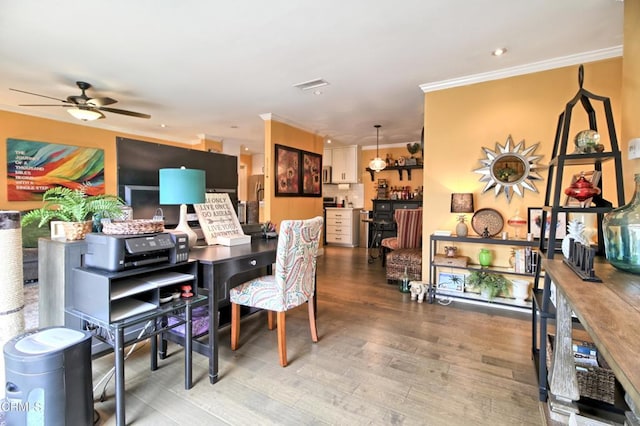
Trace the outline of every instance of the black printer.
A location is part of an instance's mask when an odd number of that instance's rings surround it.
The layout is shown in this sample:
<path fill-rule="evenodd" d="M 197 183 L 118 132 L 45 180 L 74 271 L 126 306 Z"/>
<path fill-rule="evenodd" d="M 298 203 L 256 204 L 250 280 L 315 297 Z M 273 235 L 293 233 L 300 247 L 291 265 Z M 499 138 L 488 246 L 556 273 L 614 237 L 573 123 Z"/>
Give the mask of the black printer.
<path fill-rule="evenodd" d="M 86 235 L 87 252 L 84 256 L 85 266 L 98 268 L 110 271 L 120 271 L 160 263 L 179 263 L 188 261 L 188 235 L 178 232 L 164 232 L 162 233 L 135 235 L 111 235 L 100 233 L 90 233 Z"/>

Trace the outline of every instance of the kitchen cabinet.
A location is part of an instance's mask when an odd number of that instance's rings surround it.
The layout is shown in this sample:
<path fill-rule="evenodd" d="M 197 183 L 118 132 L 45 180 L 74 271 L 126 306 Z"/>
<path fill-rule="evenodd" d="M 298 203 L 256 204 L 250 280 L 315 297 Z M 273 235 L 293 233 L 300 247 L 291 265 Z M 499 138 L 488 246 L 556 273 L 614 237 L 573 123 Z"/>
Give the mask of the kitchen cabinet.
<path fill-rule="evenodd" d="M 251 158 L 252 158 L 252 162 L 251 175 L 264 175 L 264 155 L 263 153 L 259 153 L 257 154 L 253 154 Z"/>
<path fill-rule="evenodd" d="M 332 166 L 332 149 L 330 148 L 325 148 L 323 151 L 323 158 L 322 163 L 323 167 L 326 166 Z"/>
<path fill-rule="evenodd" d="M 359 243 L 359 215 L 360 209 L 342 208 L 326 208 L 326 243 L 331 244 L 342 245 L 352 247 L 357 247 Z"/>
<path fill-rule="evenodd" d="M 332 168 L 332 176 L 331 183 L 337 184 L 342 183 L 360 183 L 361 181 L 360 171 L 361 151 L 360 146 L 355 145 L 341 147 L 331 148 L 331 156 L 330 164 L 326 164 L 326 161 L 323 165 L 330 165 Z M 328 155 L 325 151 L 325 156 L 329 156 Z"/>

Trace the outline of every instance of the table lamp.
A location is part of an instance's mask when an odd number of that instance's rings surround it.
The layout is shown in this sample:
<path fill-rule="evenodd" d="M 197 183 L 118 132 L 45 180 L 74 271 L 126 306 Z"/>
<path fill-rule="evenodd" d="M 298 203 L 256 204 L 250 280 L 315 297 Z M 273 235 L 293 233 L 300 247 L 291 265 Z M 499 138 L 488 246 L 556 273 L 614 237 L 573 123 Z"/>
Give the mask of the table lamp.
<path fill-rule="evenodd" d="M 465 213 L 474 213 L 473 193 L 453 193 L 451 196 L 451 213 L 461 213 L 458 217 L 458 222 L 455 230 L 458 237 L 466 237 L 468 234 L 468 228 L 465 222 Z"/>
<path fill-rule="evenodd" d="M 180 168 L 168 168 L 159 170 L 160 205 L 180 205 L 180 211 L 179 224 L 175 229 L 187 234 L 189 242 L 189 248 L 194 248 L 197 238 L 197 234 L 192 230 L 188 224 L 187 215 L 187 204 L 205 203 L 205 170 L 187 169 L 184 166 Z"/>

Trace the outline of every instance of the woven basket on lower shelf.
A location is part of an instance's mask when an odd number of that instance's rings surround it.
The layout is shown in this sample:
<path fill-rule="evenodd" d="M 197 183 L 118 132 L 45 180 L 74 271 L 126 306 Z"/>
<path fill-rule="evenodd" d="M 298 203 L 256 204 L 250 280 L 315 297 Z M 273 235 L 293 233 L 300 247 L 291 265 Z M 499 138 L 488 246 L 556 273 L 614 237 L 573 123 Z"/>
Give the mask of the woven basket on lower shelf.
<path fill-rule="evenodd" d="M 610 370 L 608 365 L 598 351 L 597 358 L 599 367 L 589 367 L 587 371 L 577 370 L 576 372 L 579 390 L 581 396 L 605 402 L 613 405 L 615 401 L 615 376 L 612 370 Z M 548 371 L 551 371 L 551 362 L 553 355 L 553 351 L 554 335 L 548 335 L 546 350 L 546 363 Z"/>
<path fill-rule="evenodd" d="M 164 232 L 164 221 L 160 220 L 154 220 L 138 219 L 136 220 L 131 220 L 123 221 L 113 220 L 109 222 L 103 222 L 103 227 L 102 232 L 106 234 L 115 235 L 125 235 L 142 234 Z"/>

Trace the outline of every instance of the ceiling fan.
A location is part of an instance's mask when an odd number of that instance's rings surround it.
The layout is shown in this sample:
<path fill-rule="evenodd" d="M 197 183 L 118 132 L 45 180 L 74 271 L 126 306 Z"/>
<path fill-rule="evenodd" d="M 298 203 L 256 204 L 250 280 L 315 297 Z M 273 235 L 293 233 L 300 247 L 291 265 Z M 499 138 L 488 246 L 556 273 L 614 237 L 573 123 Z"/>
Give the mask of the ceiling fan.
<path fill-rule="evenodd" d="M 10 88 L 10 90 L 55 100 L 62 102 L 62 105 L 56 104 L 21 104 L 18 106 L 58 106 L 68 108 L 67 111 L 74 117 L 84 121 L 89 121 L 106 118 L 102 111 L 130 116 L 135 117 L 149 119 L 151 115 L 125 110 L 105 106 L 115 104 L 117 100 L 107 97 L 98 97 L 92 98 L 86 95 L 85 91 L 92 87 L 89 83 L 80 81 L 75 82 L 82 92 L 80 95 L 73 95 L 69 96 L 65 99 L 60 99 L 48 96 L 16 89 Z"/>

